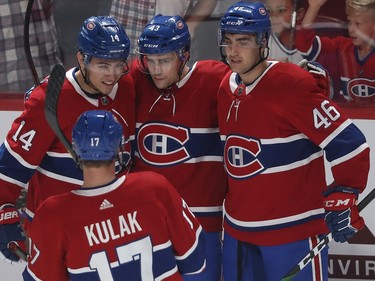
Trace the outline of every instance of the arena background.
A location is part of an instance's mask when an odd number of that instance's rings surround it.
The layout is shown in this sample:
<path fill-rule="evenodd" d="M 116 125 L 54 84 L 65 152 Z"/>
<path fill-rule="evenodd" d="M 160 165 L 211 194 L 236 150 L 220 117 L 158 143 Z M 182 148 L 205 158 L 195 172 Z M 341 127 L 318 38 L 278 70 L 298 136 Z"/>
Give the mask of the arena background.
<path fill-rule="evenodd" d="M 375 280 L 375 202 L 372 202 L 362 213 L 366 222 L 366 228 L 358 233 L 349 243 L 339 244 L 334 242 L 330 242 L 330 261 L 329 265 L 330 281 Z M 55 0 L 55 18 L 59 33 L 59 42 L 65 57 L 65 64 L 67 68 L 75 65 L 75 46 L 76 35 L 82 20 L 92 15 L 99 14 L 105 14 L 110 4 L 110 0 Z M 218 25 L 219 16 L 233 1 L 219 0 L 218 6 L 211 18 L 206 21 L 197 32 L 196 59 L 220 59 L 215 36 Z M 374 164 L 375 144 L 375 108 L 358 108 L 342 107 L 347 112 L 357 126 L 364 132 L 371 147 L 371 169 L 367 189 L 359 198 L 363 198 L 375 185 L 375 168 Z M 2 93 L 0 88 L 0 141 L 3 140 L 12 122 L 21 112 L 23 108 L 23 93 Z M 10 265 L 0 261 L 0 280 L 11 281 L 21 281 L 25 263 Z M 341 20 L 345 20 L 344 11 L 345 0 L 329 0 L 322 9 L 320 15 Z M 70 14 L 67 20 L 66 14 Z M 331 180 L 329 175 L 327 181 Z"/>

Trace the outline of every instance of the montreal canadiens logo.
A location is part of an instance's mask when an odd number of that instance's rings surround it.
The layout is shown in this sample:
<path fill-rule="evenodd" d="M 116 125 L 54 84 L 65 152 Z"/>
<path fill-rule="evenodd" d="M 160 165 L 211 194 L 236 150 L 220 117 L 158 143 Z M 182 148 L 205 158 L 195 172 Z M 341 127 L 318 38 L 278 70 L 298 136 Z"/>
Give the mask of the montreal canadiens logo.
<path fill-rule="evenodd" d="M 264 7 L 260 7 L 259 9 L 259 13 L 262 15 L 266 15 L 267 13 L 265 8 Z"/>
<path fill-rule="evenodd" d="M 375 101 L 375 80 L 372 80 L 364 78 L 358 78 L 350 80 L 347 86 L 348 93 L 351 99 L 352 100 L 358 102 L 371 102 Z"/>
<path fill-rule="evenodd" d="M 148 123 L 140 127 L 137 137 L 137 141 L 139 157 L 145 162 L 151 165 L 160 166 L 174 165 L 185 161 L 191 158 L 191 157 L 185 147 L 186 144 L 189 140 L 189 131 L 187 128 L 159 123 Z"/>
<path fill-rule="evenodd" d="M 89 22 L 88 24 L 87 22 L 86 28 L 89 30 L 93 30 L 96 26 L 97 25 L 93 22 Z"/>
<path fill-rule="evenodd" d="M 262 172 L 265 168 L 257 158 L 261 150 L 261 146 L 258 140 L 255 139 L 232 135 L 227 138 L 225 143 L 224 152 L 224 159 L 227 172 L 232 178 L 242 179 L 250 177 Z"/>

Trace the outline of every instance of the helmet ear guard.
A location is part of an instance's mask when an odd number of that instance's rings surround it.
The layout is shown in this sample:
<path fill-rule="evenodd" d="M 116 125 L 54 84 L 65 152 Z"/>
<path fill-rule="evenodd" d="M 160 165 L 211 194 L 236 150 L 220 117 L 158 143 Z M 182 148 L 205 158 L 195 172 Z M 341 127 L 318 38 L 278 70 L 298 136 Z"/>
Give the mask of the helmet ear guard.
<path fill-rule="evenodd" d="M 177 53 L 179 60 L 183 62 L 185 61 L 187 62 L 190 58 L 190 51 L 187 51 L 183 49 L 181 49 L 177 51 Z"/>

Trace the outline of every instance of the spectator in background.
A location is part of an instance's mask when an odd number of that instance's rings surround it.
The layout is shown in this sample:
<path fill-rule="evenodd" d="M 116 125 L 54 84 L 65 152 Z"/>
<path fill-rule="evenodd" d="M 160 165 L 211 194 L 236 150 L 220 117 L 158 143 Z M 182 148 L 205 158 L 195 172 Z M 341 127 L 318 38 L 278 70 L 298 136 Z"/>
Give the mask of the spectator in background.
<path fill-rule="evenodd" d="M 265 0 L 264 2 L 268 13 L 269 13 L 272 26 L 272 31 L 269 42 L 270 51 L 269 58 L 291 63 L 298 64 L 303 58 L 298 52 L 295 46 L 295 30 L 292 26 L 294 7 L 296 3 L 296 16 L 294 26 L 301 23 L 305 13 L 304 5 L 305 1 L 285 0 Z"/>
<path fill-rule="evenodd" d="M 138 37 L 141 33 L 149 20 L 158 14 L 169 15 L 179 15 L 185 19 L 189 27 L 190 34 L 194 39 L 194 33 L 198 25 L 208 17 L 209 17 L 215 8 L 218 0 L 200 0 L 196 1 L 190 0 L 149 0 L 145 1 L 131 0 L 113 0 L 110 11 L 110 15 L 114 16 L 125 28 L 131 42 L 131 55 L 135 56 L 135 49 Z"/>
<path fill-rule="evenodd" d="M 343 104 L 350 103 L 351 106 L 356 105 L 375 105 L 375 93 L 373 83 L 375 68 L 375 0 L 346 0 L 346 11 L 348 22 L 348 29 L 350 38 L 339 36 L 334 38 L 322 37 L 316 36 L 315 32 L 313 28 L 313 24 L 320 9 L 327 0 L 309 0 L 309 7 L 303 20 L 301 25 L 302 29 L 297 31 L 296 41 L 296 45 L 298 49 L 306 59 L 318 61 L 327 68 L 331 75 L 334 87 L 333 99 Z"/>
<path fill-rule="evenodd" d="M 0 91 L 23 92 L 30 88 L 34 85 L 33 77 L 27 61 L 24 49 L 24 22 L 28 1 L 20 1 L 0 0 Z M 52 0 L 36 0 L 33 5 L 29 28 L 30 32 L 29 37 L 31 53 L 39 77 L 44 77 L 49 74 L 54 64 L 61 62 L 53 13 L 53 5 Z"/>

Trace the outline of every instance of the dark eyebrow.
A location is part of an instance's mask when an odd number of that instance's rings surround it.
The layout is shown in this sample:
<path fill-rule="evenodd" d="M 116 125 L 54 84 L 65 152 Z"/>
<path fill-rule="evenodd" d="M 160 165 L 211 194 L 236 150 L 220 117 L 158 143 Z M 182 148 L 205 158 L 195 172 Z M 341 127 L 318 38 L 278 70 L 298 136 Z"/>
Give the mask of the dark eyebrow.
<path fill-rule="evenodd" d="M 247 41 L 251 40 L 251 37 L 239 37 L 241 38 L 236 38 L 235 41 Z"/>
<path fill-rule="evenodd" d="M 105 61 L 98 61 L 97 64 L 100 65 L 109 65 L 109 63 Z"/>

